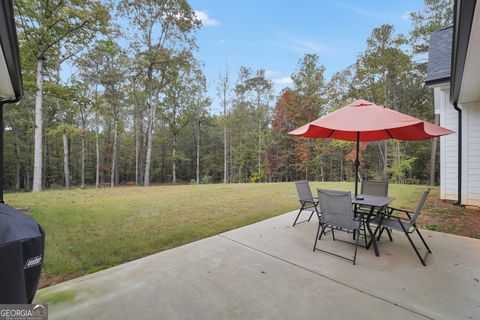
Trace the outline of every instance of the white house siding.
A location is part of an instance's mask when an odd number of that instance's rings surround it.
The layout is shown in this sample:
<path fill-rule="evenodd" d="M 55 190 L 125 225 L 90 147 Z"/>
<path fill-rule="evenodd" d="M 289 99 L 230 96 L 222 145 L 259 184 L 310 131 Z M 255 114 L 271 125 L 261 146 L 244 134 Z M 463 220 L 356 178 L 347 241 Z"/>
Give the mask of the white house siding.
<path fill-rule="evenodd" d="M 458 150 L 457 146 L 458 142 L 458 138 L 457 133 L 440 137 L 440 199 L 457 200 L 458 182 Z M 457 132 L 458 128 L 458 113 L 449 102 L 449 86 L 434 87 L 435 112 L 440 115 L 440 124 L 441 126 Z"/>
<path fill-rule="evenodd" d="M 480 102 L 477 102 L 471 103 L 466 103 L 462 104 L 463 131 L 462 144 L 463 153 L 462 164 L 462 204 L 464 204 L 480 206 Z"/>

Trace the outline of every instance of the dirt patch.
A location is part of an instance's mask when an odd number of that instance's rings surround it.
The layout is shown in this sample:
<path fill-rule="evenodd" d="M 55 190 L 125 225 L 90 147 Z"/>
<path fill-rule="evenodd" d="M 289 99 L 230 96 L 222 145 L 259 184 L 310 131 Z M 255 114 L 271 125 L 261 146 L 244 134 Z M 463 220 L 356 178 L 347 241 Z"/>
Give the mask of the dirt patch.
<path fill-rule="evenodd" d="M 438 190 L 433 190 L 425 206 L 425 208 L 419 218 L 418 225 L 426 229 L 480 239 L 480 212 L 476 211 L 468 210 L 459 206 L 454 205 L 452 201 L 439 200 Z"/>
<path fill-rule="evenodd" d="M 75 278 L 85 275 L 85 273 L 77 272 L 78 273 L 74 273 L 66 275 L 47 275 L 43 273 L 42 273 L 40 278 L 38 287 L 39 289 L 47 287 Z"/>

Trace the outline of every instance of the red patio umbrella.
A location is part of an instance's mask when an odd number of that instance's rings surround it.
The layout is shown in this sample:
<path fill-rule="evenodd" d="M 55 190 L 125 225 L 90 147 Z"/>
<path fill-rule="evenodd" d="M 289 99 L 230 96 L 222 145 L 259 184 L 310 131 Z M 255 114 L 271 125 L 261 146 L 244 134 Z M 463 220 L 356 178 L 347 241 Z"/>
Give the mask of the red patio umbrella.
<path fill-rule="evenodd" d="M 294 130 L 288 134 L 311 138 L 331 138 L 341 140 L 357 142 L 356 151 L 355 197 L 358 193 L 358 170 L 359 162 L 358 157 L 360 141 L 375 141 L 388 139 L 407 140 L 421 140 L 450 134 L 455 132 L 439 126 L 375 104 L 364 100 L 358 100 L 350 104 Z"/>

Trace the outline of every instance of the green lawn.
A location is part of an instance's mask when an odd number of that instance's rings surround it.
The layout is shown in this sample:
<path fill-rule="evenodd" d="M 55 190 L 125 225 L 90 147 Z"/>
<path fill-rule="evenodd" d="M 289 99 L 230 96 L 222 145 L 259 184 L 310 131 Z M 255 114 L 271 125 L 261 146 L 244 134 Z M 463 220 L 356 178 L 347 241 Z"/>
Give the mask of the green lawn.
<path fill-rule="evenodd" d="M 5 194 L 6 202 L 11 206 L 31 209 L 30 214 L 46 229 L 46 256 L 44 270 L 46 277 L 68 278 L 77 275 L 93 272 L 160 251 L 177 246 L 271 217 L 298 208 L 294 183 L 271 183 L 269 184 L 251 184 L 173 185 L 145 187 L 122 187 L 111 189 L 91 189 L 63 191 L 47 191 L 39 193 L 27 193 Z M 390 194 L 397 198 L 394 204 L 401 207 L 414 208 L 425 186 L 390 185 Z M 312 188 L 319 187 L 348 190 L 354 189 L 352 183 L 312 183 Z"/>

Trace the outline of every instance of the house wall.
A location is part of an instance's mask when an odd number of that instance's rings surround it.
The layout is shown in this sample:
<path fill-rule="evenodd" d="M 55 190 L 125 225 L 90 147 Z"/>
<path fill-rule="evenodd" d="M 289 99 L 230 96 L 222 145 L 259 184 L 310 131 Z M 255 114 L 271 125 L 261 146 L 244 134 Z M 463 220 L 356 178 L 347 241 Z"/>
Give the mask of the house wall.
<path fill-rule="evenodd" d="M 440 198 L 448 200 L 457 200 L 458 188 L 458 137 L 457 133 L 440 137 Z M 440 126 L 447 128 L 456 132 L 458 131 L 458 114 L 449 101 L 449 85 L 444 86 L 438 86 L 434 88 L 434 95 L 435 113 L 440 115 Z"/>
<path fill-rule="evenodd" d="M 480 206 L 480 101 L 460 104 L 462 111 L 462 204 L 469 205 Z M 440 137 L 440 198 L 448 200 L 457 200 L 458 188 L 458 133 Z M 458 131 L 458 114 L 449 100 L 449 85 L 439 86 L 434 88 L 434 95 L 435 113 L 440 115 L 440 125 L 456 132 Z"/>
<path fill-rule="evenodd" d="M 462 125 L 463 129 L 462 146 L 462 150 L 463 154 L 462 159 L 462 204 L 480 206 L 480 101 L 461 104 L 462 110 L 462 116 L 463 120 Z"/>

